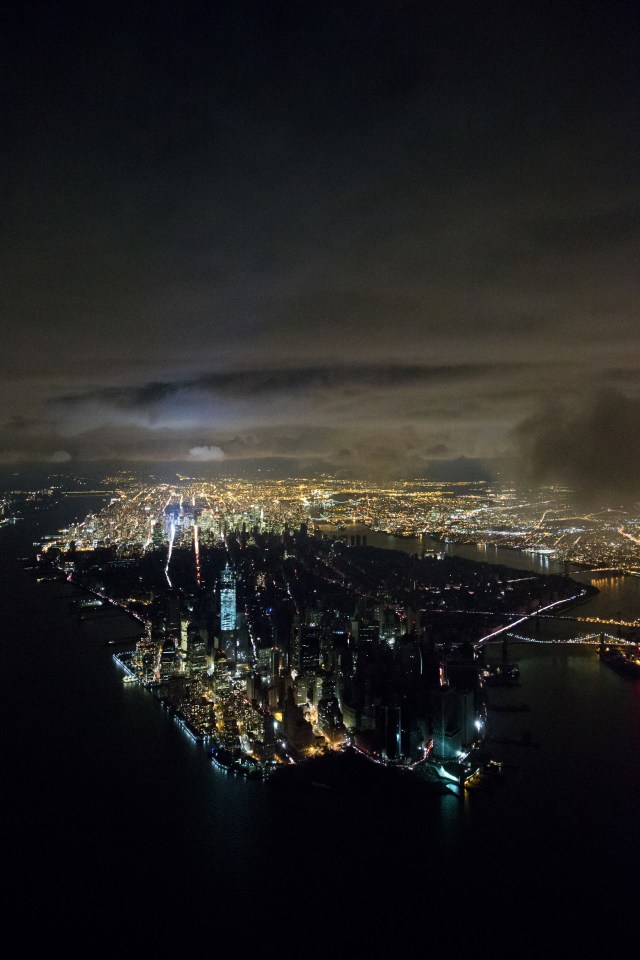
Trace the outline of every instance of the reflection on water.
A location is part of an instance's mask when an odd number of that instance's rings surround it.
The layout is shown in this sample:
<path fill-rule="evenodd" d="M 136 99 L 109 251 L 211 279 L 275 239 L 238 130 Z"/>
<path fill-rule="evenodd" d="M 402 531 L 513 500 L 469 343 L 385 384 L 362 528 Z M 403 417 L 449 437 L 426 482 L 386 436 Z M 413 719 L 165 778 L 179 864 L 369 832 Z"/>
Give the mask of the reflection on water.
<path fill-rule="evenodd" d="M 504 782 L 459 800 L 449 795 L 420 806 L 396 806 L 324 790 L 303 789 L 275 794 L 270 785 L 235 779 L 212 768 L 204 749 L 192 743 L 144 688 L 123 685 L 103 631 L 130 630 L 128 618 L 80 627 L 67 606 L 74 587 L 54 583 L 37 585 L 15 560 L 35 538 L 37 525 L 25 523 L 3 532 L 0 540 L 1 692 L 5 795 L 9 802 L 11 831 L 22 839 L 20 849 L 4 863 L 15 882 L 34 885 L 33 863 L 37 861 L 39 881 L 65 893 L 81 880 L 96 891 L 135 906 L 136 891 L 179 892 L 185 903 L 205 903 L 217 918 L 272 918 L 276 906 L 303 910 L 322 902 L 335 906 L 365 890 L 375 903 L 396 894 L 403 904 L 462 904 L 479 877 L 498 903 L 509 894 L 513 875 L 550 896 L 581 882 L 596 859 L 602 884 L 620 883 L 636 856 L 632 842 L 640 780 L 640 688 L 600 664 L 592 648 L 517 645 L 512 649 L 521 666 L 522 688 L 490 694 L 527 703 L 527 713 L 489 712 L 489 733 L 492 740 L 517 739 L 528 729 L 538 747 L 491 745 L 505 764 Z M 604 577 L 602 593 L 579 609 L 637 611 L 639 581 Z M 359 529 L 372 545 L 414 550 L 417 543 Z M 511 551 L 489 550 L 483 558 L 521 568 Z M 546 620 L 540 629 L 551 638 L 574 626 Z M 65 504 L 47 521 L 61 527 L 69 518 Z M 480 551 L 463 546 L 460 553 L 478 560 Z"/>
<path fill-rule="evenodd" d="M 566 574 L 580 583 L 592 583 L 601 592 L 572 611 L 577 616 L 634 620 L 640 616 L 640 578 L 631 576 L 603 576 L 599 573 L 577 572 L 572 568 L 556 562 L 543 555 L 478 544 L 466 544 L 437 541 L 427 536 L 405 538 L 372 531 L 363 524 L 347 523 L 344 530 L 337 530 L 332 524 L 319 524 L 323 533 L 350 541 L 351 537 L 366 536 L 368 546 L 399 550 L 412 554 L 424 551 L 445 554 L 475 561 L 490 563 L 541 574 Z M 595 627 L 568 625 L 560 620 L 555 621 L 547 620 L 541 626 L 543 639 L 562 639 L 581 634 L 593 632 Z M 531 635 L 531 626 L 523 625 L 522 634 Z"/>

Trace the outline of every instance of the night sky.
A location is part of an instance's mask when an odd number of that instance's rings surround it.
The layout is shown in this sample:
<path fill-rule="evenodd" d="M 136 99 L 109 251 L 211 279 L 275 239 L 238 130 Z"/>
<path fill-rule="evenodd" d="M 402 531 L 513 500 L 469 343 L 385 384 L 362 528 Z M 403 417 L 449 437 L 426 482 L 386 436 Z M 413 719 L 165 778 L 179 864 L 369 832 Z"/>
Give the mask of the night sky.
<path fill-rule="evenodd" d="M 279 462 L 292 472 L 329 471 L 355 476 L 510 477 L 565 481 L 592 492 L 636 495 L 640 469 L 639 236 L 639 6 L 634 3 L 490 2 L 243 2 L 131 5 L 125 16 L 109 3 L 5 7 L 1 25 L 3 212 L 2 251 L 0 463 L 188 462 L 225 468 Z"/>

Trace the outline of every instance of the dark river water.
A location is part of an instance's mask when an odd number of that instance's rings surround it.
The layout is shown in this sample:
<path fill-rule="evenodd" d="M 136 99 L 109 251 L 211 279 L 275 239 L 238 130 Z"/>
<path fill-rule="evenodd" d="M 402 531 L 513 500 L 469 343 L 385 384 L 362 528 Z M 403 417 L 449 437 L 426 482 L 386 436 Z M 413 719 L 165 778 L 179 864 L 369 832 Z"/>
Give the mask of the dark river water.
<path fill-rule="evenodd" d="M 22 896 L 63 905 L 92 890 L 100 902 L 114 905 L 157 904 L 165 898 L 183 919 L 190 910 L 220 923 L 283 924 L 309 915 L 329 935 L 321 917 L 330 915 L 366 916 L 386 925 L 421 924 L 421 917 L 502 916 L 506 910 L 532 911 L 558 904 L 613 904 L 638 894 L 640 776 L 640 683 L 627 681 L 599 663 L 593 647 L 513 644 L 523 682 L 516 691 L 494 691 L 495 703 L 518 702 L 529 708 L 521 713 L 489 713 L 492 740 L 517 739 L 528 730 L 532 746 L 494 743 L 494 755 L 505 763 L 503 777 L 463 796 L 400 797 L 296 787 L 284 793 L 267 784 L 234 779 L 212 767 L 205 752 L 185 735 L 147 691 L 125 684 L 107 641 L 135 634 L 137 624 L 125 615 L 79 624 L 69 605 L 76 588 L 61 582 L 38 583 L 19 561 L 35 539 L 96 508 L 97 499 L 74 497 L 36 518 L 0 529 L 1 696 L 5 818 L 5 873 Z M 618 578 L 598 583 L 602 593 L 578 609 L 638 616 L 640 579 Z M 508 550 L 486 553 L 464 546 L 455 553 L 526 569 L 530 560 Z M 408 542 L 370 534 L 369 544 L 410 549 Z M 544 628 L 549 637 L 576 630 L 551 620 Z"/>

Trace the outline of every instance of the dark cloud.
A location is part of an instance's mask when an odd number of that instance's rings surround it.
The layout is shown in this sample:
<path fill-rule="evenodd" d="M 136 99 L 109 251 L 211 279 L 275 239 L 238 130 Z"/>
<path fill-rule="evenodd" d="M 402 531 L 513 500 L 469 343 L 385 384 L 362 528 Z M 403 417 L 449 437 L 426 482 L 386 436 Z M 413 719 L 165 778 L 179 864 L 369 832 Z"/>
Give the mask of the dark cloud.
<path fill-rule="evenodd" d="M 460 467 L 467 478 L 476 476 L 474 463 L 487 464 L 510 455 L 509 433 L 516 422 L 534 422 L 541 396 L 552 396 L 559 409 L 579 406 L 592 387 L 609 392 L 616 381 L 640 391 L 640 377 L 633 367 L 586 371 L 579 365 L 495 364 L 424 365 L 320 366 L 279 368 L 258 367 L 214 372 L 174 381 L 155 381 L 129 386 L 100 386 L 52 397 L 41 410 L 41 418 L 13 415 L 0 426 L 0 446 L 5 460 L 44 459 L 63 449 L 79 461 L 101 459 L 159 461 L 244 462 L 283 457 L 326 469 L 349 464 L 363 474 L 385 476 L 422 473 L 431 469 L 438 478 Z"/>
<path fill-rule="evenodd" d="M 376 471 L 464 469 L 508 454 L 513 425 L 530 420 L 548 395 L 567 412 L 594 390 L 638 390 L 637 342 L 638 170 L 638 5 L 628 3 L 549 4 L 414 2 L 283 4 L 244 0 L 236 4 L 156 4 L 151 12 L 78 9 L 77 16 L 54 9 L 7 18 L 2 33 L 5 211 L 0 245 L 2 344 L 0 355 L 0 456 L 7 460 L 51 458 L 171 460 L 224 456 L 224 463 L 264 459 Z"/>
<path fill-rule="evenodd" d="M 442 457 L 446 456 L 449 452 L 448 447 L 443 443 L 439 443 L 429 447 L 425 450 L 425 454 L 430 457 Z"/>
<path fill-rule="evenodd" d="M 553 482 L 565 484 L 572 488 L 580 502 L 596 507 L 613 506 L 620 502 L 638 502 L 640 498 L 638 479 L 640 472 L 640 397 L 628 397 L 614 390 L 584 399 L 582 404 L 569 407 L 550 402 L 538 412 L 519 424 L 514 433 L 524 475 L 538 482 Z"/>
<path fill-rule="evenodd" d="M 362 366 L 354 364 L 349 366 L 335 366 L 275 369 L 271 368 L 258 368 L 219 372 L 202 375 L 194 379 L 174 382 L 154 382 L 132 387 L 101 388 L 58 397 L 57 404 L 74 406 L 93 401 L 125 408 L 138 408 L 147 409 L 179 394 L 194 392 L 207 392 L 224 397 L 259 398 L 272 394 L 295 394 L 337 390 L 351 392 L 359 388 L 391 390 L 402 389 L 408 385 L 452 384 L 494 377 L 498 371 L 497 366 L 479 365 L 439 366 L 410 366 L 398 365 Z"/>
<path fill-rule="evenodd" d="M 549 217 L 543 220 L 517 225 L 524 240 L 542 248 L 546 251 L 553 250 L 563 255 L 575 249 L 590 250 L 596 248 L 607 252 L 630 244 L 637 252 L 640 241 L 640 204 L 634 203 L 603 210 L 594 210 L 588 215 L 583 212 L 573 217 Z"/>

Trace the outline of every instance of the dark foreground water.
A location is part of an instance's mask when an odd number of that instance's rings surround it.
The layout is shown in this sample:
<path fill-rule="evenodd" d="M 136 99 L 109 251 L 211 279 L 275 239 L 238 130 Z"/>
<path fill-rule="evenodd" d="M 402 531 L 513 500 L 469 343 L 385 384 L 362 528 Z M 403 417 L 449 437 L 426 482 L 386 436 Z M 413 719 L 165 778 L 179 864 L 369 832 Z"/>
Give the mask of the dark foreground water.
<path fill-rule="evenodd" d="M 66 915 L 87 899 L 120 923 L 125 915 L 142 925 L 183 922 L 187 916 L 248 936 L 251 929 L 285 937 L 299 923 L 331 953 L 335 947 L 335 923 L 348 917 L 353 929 L 430 930 L 446 930 L 459 955 L 481 927 L 499 930 L 516 912 L 534 933 L 542 917 L 580 912 L 581 920 L 633 903 L 638 894 L 640 779 L 640 684 L 622 679 L 599 663 L 592 647 L 518 646 L 522 688 L 494 693 L 494 702 L 527 703 L 527 713 L 490 713 L 491 736 L 498 740 L 530 731 L 534 747 L 494 744 L 494 754 L 506 761 L 504 780 L 464 795 L 421 798 L 298 787 L 284 793 L 267 784 L 240 781 L 217 771 L 146 690 L 125 685 L 106 640 L 130 635 L 137 627 L 126 615 L 80 626 L 68 606 L 75 589 L 66 583 L 37 583 L 17 562 L 36 536 L 37 523 L 24 521 L 0 531 L 1 686 L 0 695 L 5 813 L 4 871 L 17 902 L 34 910 L 54 908 Z M 97 503 L 73 498 L 39 521 L 42 532 L 57 528 Z M 640 589 L 640 581 L 626 585 L 632 601 Z M 305 950 L 306 940 L 296 940 L 290 948 Z"/>

